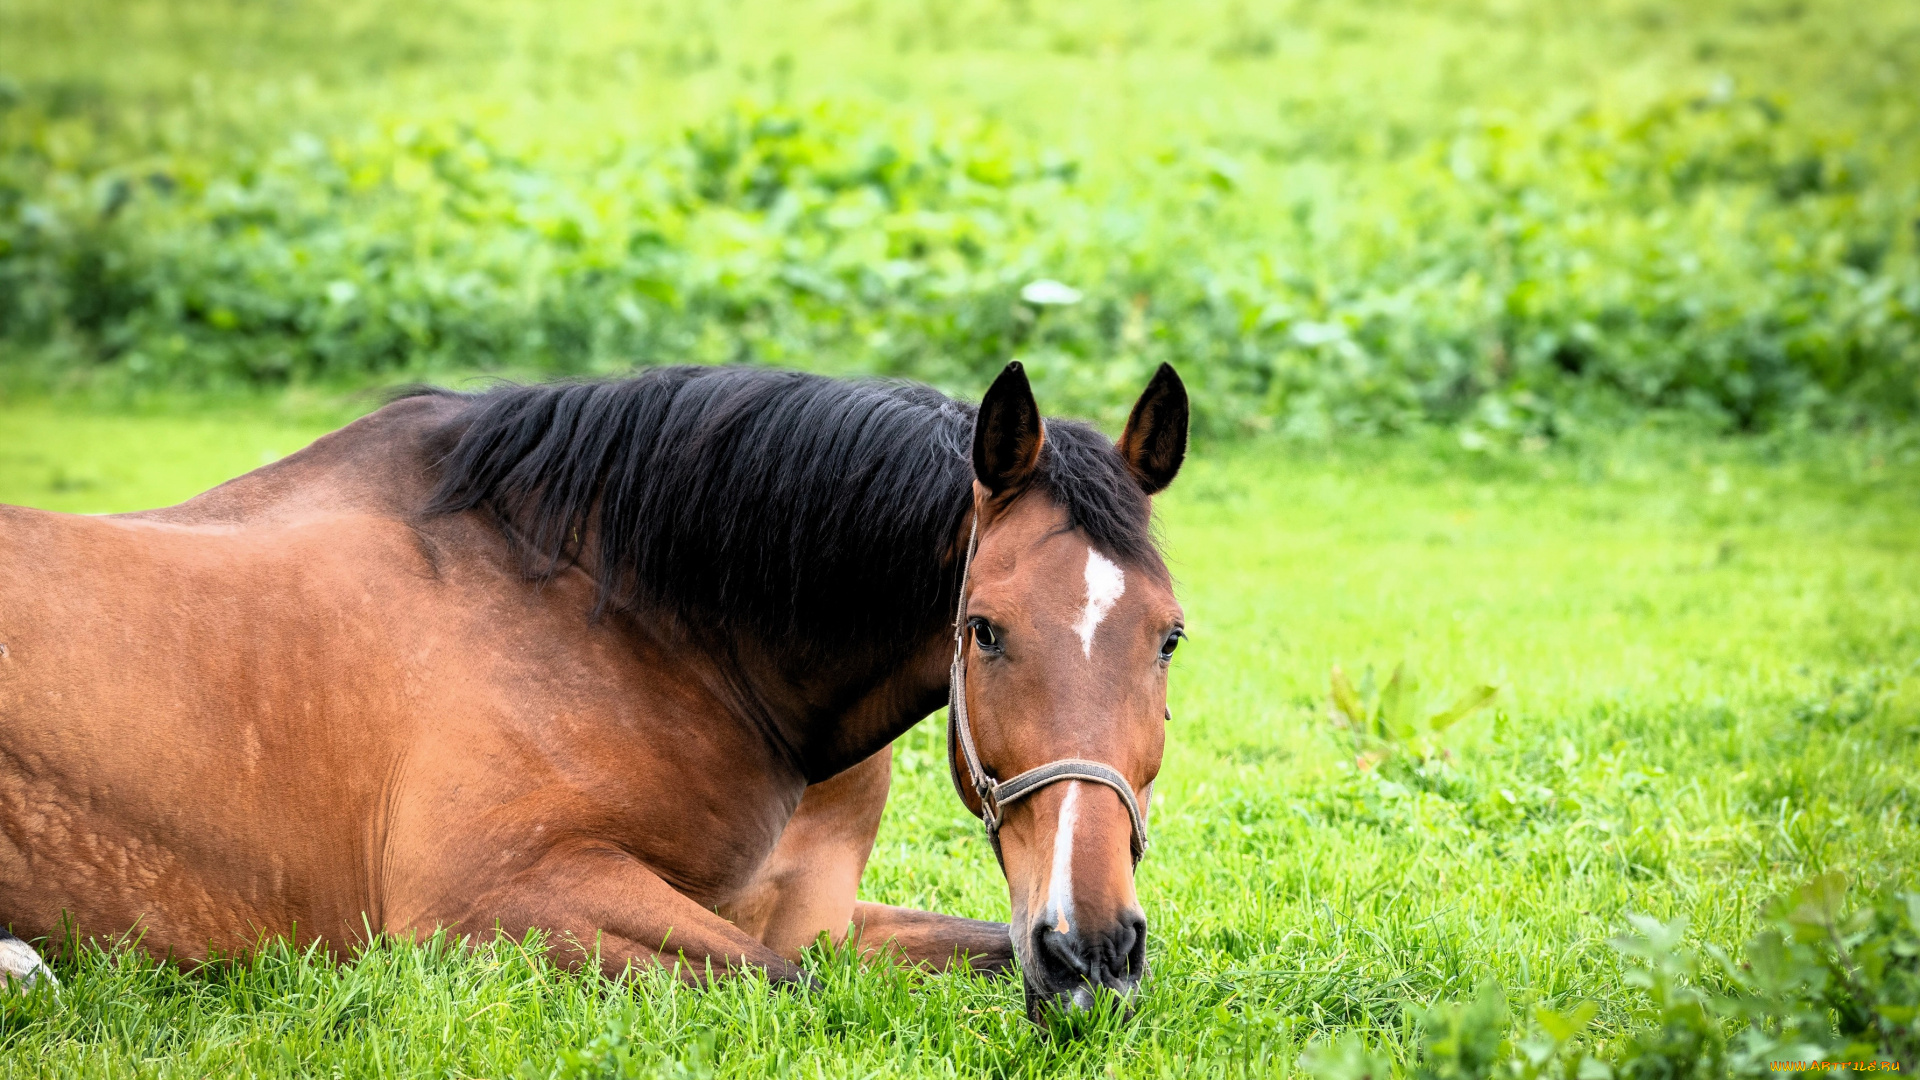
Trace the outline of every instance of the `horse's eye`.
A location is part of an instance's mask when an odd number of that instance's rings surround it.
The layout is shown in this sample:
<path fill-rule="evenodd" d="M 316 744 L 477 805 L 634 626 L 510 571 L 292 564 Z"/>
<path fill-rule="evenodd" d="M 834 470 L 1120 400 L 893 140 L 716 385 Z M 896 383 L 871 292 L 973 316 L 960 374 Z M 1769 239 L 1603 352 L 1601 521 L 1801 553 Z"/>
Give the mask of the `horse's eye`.
<path fill-rule="evenodd" d="M 991 623 L 982 618 L 977 617 L 971 620 L 971 626 L 975 643 L 983 652 L 996 653 L 1003 650 L 996 632 Z"/>
<path fill-rule="evenodd" d="M 1184 631 L 1176 629 L 1165 638 L 1159 655 L 1162 660 L 1170 659 L 1177 647 L 1180 640 L 1184 638 Z"/>

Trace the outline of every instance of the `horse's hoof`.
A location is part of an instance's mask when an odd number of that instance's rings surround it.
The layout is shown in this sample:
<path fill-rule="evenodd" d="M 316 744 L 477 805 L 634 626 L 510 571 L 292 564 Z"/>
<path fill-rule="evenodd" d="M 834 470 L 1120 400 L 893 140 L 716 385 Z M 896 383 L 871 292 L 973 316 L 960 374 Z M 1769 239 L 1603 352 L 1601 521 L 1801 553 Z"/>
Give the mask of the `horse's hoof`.
<path fill-rule="evenodd" d="M 788 972 L 770 972 L 774 987 L 784 992 L 805 995 L 823 990 L 825 984 L 810 972 L 796 965 Z"/>
<path fill-rule="evenodd" d="M 27 990 L 44 980 L 50 987 L 58 988 L 58 981 L 33 949 L 24 942 L 12 936 L 0 937 L 0 984 L 12 989 Z"/>
<path fill-rule="evenodd" d="M 988 976 L 1000 976 L 1010 972 L 1016 973 L 1020 972 L 1018 959 L 1009 946 L 988 952 L 974 953 L 966 953 L 962 955 L 961 962 L 975 973 Z"/>

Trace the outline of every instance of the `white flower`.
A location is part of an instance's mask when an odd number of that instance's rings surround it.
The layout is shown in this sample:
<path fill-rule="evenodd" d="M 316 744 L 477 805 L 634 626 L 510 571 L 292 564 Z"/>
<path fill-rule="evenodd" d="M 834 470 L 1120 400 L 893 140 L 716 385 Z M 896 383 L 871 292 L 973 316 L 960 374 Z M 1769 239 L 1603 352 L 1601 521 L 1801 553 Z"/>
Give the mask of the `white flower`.
<path fill-rule="evenodd" d="M 1309 347 L 1332 343 L 1347 338 L 1346 328 L 1336 323 L 1320 323 L 1308 321 L 1300 321 L 1291 326 L 1291 334 L 1298 344 Z"/>
<path fill-rule="evenodd" d="M 1027 303 L 1040 306 L 1069 305 L 1079 302 L 1082 298 L 1082 292 L 1057 280 L 1043 278 L 1030 282 L 1021 289 L 1020 298 Z"/>

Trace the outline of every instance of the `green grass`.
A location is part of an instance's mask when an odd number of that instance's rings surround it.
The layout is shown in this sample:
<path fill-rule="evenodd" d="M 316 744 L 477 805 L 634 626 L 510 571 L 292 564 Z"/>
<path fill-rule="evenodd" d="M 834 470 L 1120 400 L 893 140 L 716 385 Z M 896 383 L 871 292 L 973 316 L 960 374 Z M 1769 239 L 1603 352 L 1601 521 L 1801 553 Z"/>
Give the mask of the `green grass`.
<path fill-rule="evenodd" d="M 186 413 L 174 410 L 132 419 L 123 414 L 59 408 L 44 403 L 0 407 L 0 501 L 69 513 L 104 513 L 169 505 L 295 451 L 343 422 L 344 410 L 320 409 L 320 416 L 290 408 L 285 416 L 263 415 L 238 407 L 213 407 Z"/>
<path fill-rule="evenodd" d="M 1139 887 L 1151 921 L 1153 978 L 1130 1024 L 1095 1017 L 1065 1040 L 1026 1025 L 1014 983 L 919 975 L 819 956 L 820 992 L 795 997 L 742 981 L 695 993 L 650 977 L 624 987 L 557 973 L 521 951 L 387 947 L 340 967 L 275 950 L 237 966 L 190 973 L 98 951 L 61 963 L 62 996 L 0 1000 L 0 1075 L 300 1076 L 719 1075 L 1286 1075 L 1312 1039 L 1357 1030 L 1406 1065 L 1417 1043 L 1414 1006 L 1466 996 L 1491 975 L 1515 1007 L 1599 1002 L 1598 1039 L 1618 1039 L 1636 997 L 1608 940 L 1634 911 L 1688 919 L 1692 940 L 1735 947 L 1752 932 L 1763 902 L 1820 872 L 1838 869 L 1859 885 L 1912 880 L 1920 829 L 1920 454 L 1911 437 L 1727 442 L 1645 431 L 1608 440 L 1529 451 L 1467 451 L 1454 439 L 1203 446 L 1159 511 L 1193 635 L 1174 664 L 1171 739 Z M 319 419 L 78 416 L 19 405 L 0 412 L 0 501 L 101 511 L 172 501 L 310 437 Z M 902 740 L 893 796 L 863 894 L 987 918 L 1004 915 L 1005 890 L 983 840 L 948 788 L 937 722 Z M 1328 666 L 1383 674 L 1404 659 L 1435 698 L 1485 680 L 1502 688 L 1495 707 L 1445 734 L 1445 760 L 1357 770 L 1352 747 L 1327 718 Z M 95 487 L 59 489 L 58 477 L 85 475 Z"/>

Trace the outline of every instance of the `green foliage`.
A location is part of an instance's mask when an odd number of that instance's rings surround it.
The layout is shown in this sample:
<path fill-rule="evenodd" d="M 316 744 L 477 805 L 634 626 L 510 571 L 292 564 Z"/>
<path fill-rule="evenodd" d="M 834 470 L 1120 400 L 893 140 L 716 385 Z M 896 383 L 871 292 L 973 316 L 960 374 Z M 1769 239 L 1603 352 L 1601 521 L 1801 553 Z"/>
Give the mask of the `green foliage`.
<path fill-rule="evenodd" d="M 1567 1015 L 1536 1006 L 1530 1029 L 1514 1041 L 1506 991 L 1487 981 L 1469 1002 L 1435 1004 L 1422 1012 L 1420 1050 L 1413 1074 L 1421 1080 L 1653 1080 L 1763 1076 L 1787 1063 L 1845 1062 L 1870 1064 L 1873 1071 L 1910 1070 L 1920 1062 L 1920 895 L 1886 887 L 1852 913 L 1842 912 L 1847 883 L 1841 874 L 1824 874 L 1775 903 L 1738 964 L 1712 945 L 1704 973 L 1699 956 L 1685 944 L 1686 921 L 1630 916 L 1633 931 L 1613 941 L 1628 964 L 1624 981 L 1643 992 L 1623 1037 L 1588 1048 L 1579 1041 L 1599 1012 L 1594 1002 L 1581 1002 Z M 1302 1066 L 1320 1080 L 1346 1080 L 1385 1075 L 1385 1063 L 1351 1038 L 1306 1053 Z M 1716 977 L 1726 982 L 1723 992 L 1702 984 Z"/>
<path fill-rule="evenodd" d="M 1463 1004 L 1437 1004 L 1425 1010 L 1421 1018 L 1423 1048 L 1416 1073 L 1419 1080 L 1476 1080 L 1491 1075 L 1501 1060 L 1512 1052 L 1505 1034 L 1511 1020 L 1505 994 L 1496 983 L 1489 981 L 1483 984 L 1474 998 Z"/>
<path fill-rule="evenodd" d="M 1611 943 L 1630 961 L 1625 982 L 1644 991 L 1647 998 L 1635 1012 L 1636 1024 L 1619 1048 L 1620 1070 L 1625 1076 L 1652 1078 L 1718 1077 L 1726 1072 L 1726 1036 L 1709 996 L 1691 983 L 1698 972 L 1697 958 L 1682 946 L 1686 922 L 1681 918 L 1667 924 L 1640 914 L 1628 917 L 1636 933 L 1617 938 Z"/>
<path fill-rule="evenodd" d="M 1775 1062 L 1866 1062 L 1911 1069 L 1920 1064 L 1920 962 L 1920 894 L 1885 886 L 1850 913 L 1844 910 L 1847 891 L 1845 875 L 1830 873 L 1818 877 L 1769 906 L 1760 933 L 1749 941 L 1738 963 L 1717 947 L 1706 946 L 1707 964 L 1683 944 L 1684 919 L 1667 925 L 1642 917 L 1633 920 L 1637 932 L 1616 942 L 1631 964 L 1628 981 L 1649 991 L 1635 1030 L 1616 1047 L 1618 1076 L 1764 1076 Z M 1723 981 L 1723 990 L 1708 989 L 1709 980 Z"/>
<path fill-rule="evenodd" d="M 1364 1040 L 1357 1036 L 1349 1034 L 1311 1047 L 1302 1056 L 1301 1065 L 1306 1072 L 1318 1080 L 1388 1080 L 1392 1075 L 1390 1058 L 1369 1048 Z"/>
<path fill-rule="evenodd" d="M 1766 1060 L 1900 1061 L 1906 1069 L 1920 1065 L 1920 892 L 1900 892 L 1889 886 L 1851 914 L 1843 911 L 1847 883 L 1841 874 L 1822 875 L 1773 906 L 1764 931 L 1748 945 L 1743 964 L 1733 965 L 1712 949 L 1733 989 L 1722 1007 L 1747 1023 L 1733 1044 L 1736 1063 L 1752 1073 L 1762 1071 Z"/>
<path fill-rule="evenodd" d="M 1436 754 L 1438 748 L 1434 740 L 1457 722 L 1491 704 L 1498 691 L 1493 685 L 1481 685 L 1470 689 L 1448 705 L 1432 711 L 1422 710 L 1418 702 L 1418 678 L 1398 663 L 1386 684 L 1375 693 L 1372 689 L 1372 671 L 1369 667 L 1358 690 L 1337 663 L 1330 670 L 1331 717 L 1353 739 L 1360 758 L 1374 765 L 1402 750 L 1411 751 L 1422 763 Z"/>
<path fill-rule="evenodd" d="M 1913 415 L 1920 404 L 1920 275 L 1912 219 L 1920 169 L 1910 112 L 1854 66 L 1830 65 L 1849 90 L 1805 104 L 1765 81 L 1737 89 L 1722 75 L 1623 103 L 1598 94 L 1548 106 L 1478 68 L 1419 123 L 1318 120 L 1335 105 L 1328 88 L 1264 121 L 1202 137 L 1178 109 L 1152 113 L 1141 131 L 1072 141 L 963 100 L 856 94 L 821 76 L 819 92 L 795 91 L 791 54 L 767 84 L 743 79 L 681 121 L 558 137 L 458 84 L 483 72 L 448 60 L 397 97 L 366 96 L 332 81 L 297 107 L 277 81 L 178 98 L 180 76 L 132 85 L 42 77 L 13 82 L 0 102 L 0 344 L 42 379 L 176 386 L 248 386 L 480 369 L 589 374 L 663 362 L 762 362 L 914 378 L 972 391 L 1012 355 L 1033 360 L 1049 407 L 1116 420 L 1145 372 L 1171 359 L 1194 385 L 1204 431 L 1309 434 L 1456 422 L 1472 446 L 1559 434 L 1626 409 L 1687 409 L 1728 427 Z M 1448 8 L 1371 15 L 1376 41 L 1347 62 L 1381 74 L 1421 58 L 1427 21 L 1448 24 L 1462 56 L 1491 45 L 1548 50 L 1587 32 L 1573 12 L 1545 4 L 1520 37 Z M 1230 61 L 1193 90 L 1268 100 L 1232 74 L 1284 41 L 1350 32 L 1344 15 L 1295 9 L 1234 14 L 1238 29 L 1212 53 Z M 232 47 L 322 69 L 325 34 L 300 42 L 257 28 Z M 703 20 L 663 24 L 671 70 L 714 44 Z M 911 87 L 917 70 L 876 61 L 908 46 L 871 41 L 836 56 Z M 1848 46 L 1780 31 L 1765 39 L 1813 68 Z M 1018 65 L 1050 63 L 995 40 L 1000 17 L 967 11 L 971 33 Z M 1688 17 L 1708 37 L 1751 19 L 1711 5 Z M 472 37 L 471 26 L 400 22 L 423 43 Z M 1865 25 L 1901 26 L 1901 8 L 1868 6 Z M 471 20 L 518 18 L 509 0 L 494 0 Z M 591 95 L 593 117 L 624 118 L 627 108 Z M 317 18 L 296 4 L 275 17 L 297 28 Z M 1150 8 L 1139 17 L 1181 24 L 1187 15 Z M 1051 296 L 1027 288 L 1040 280 L 1070 285 Z"/>

